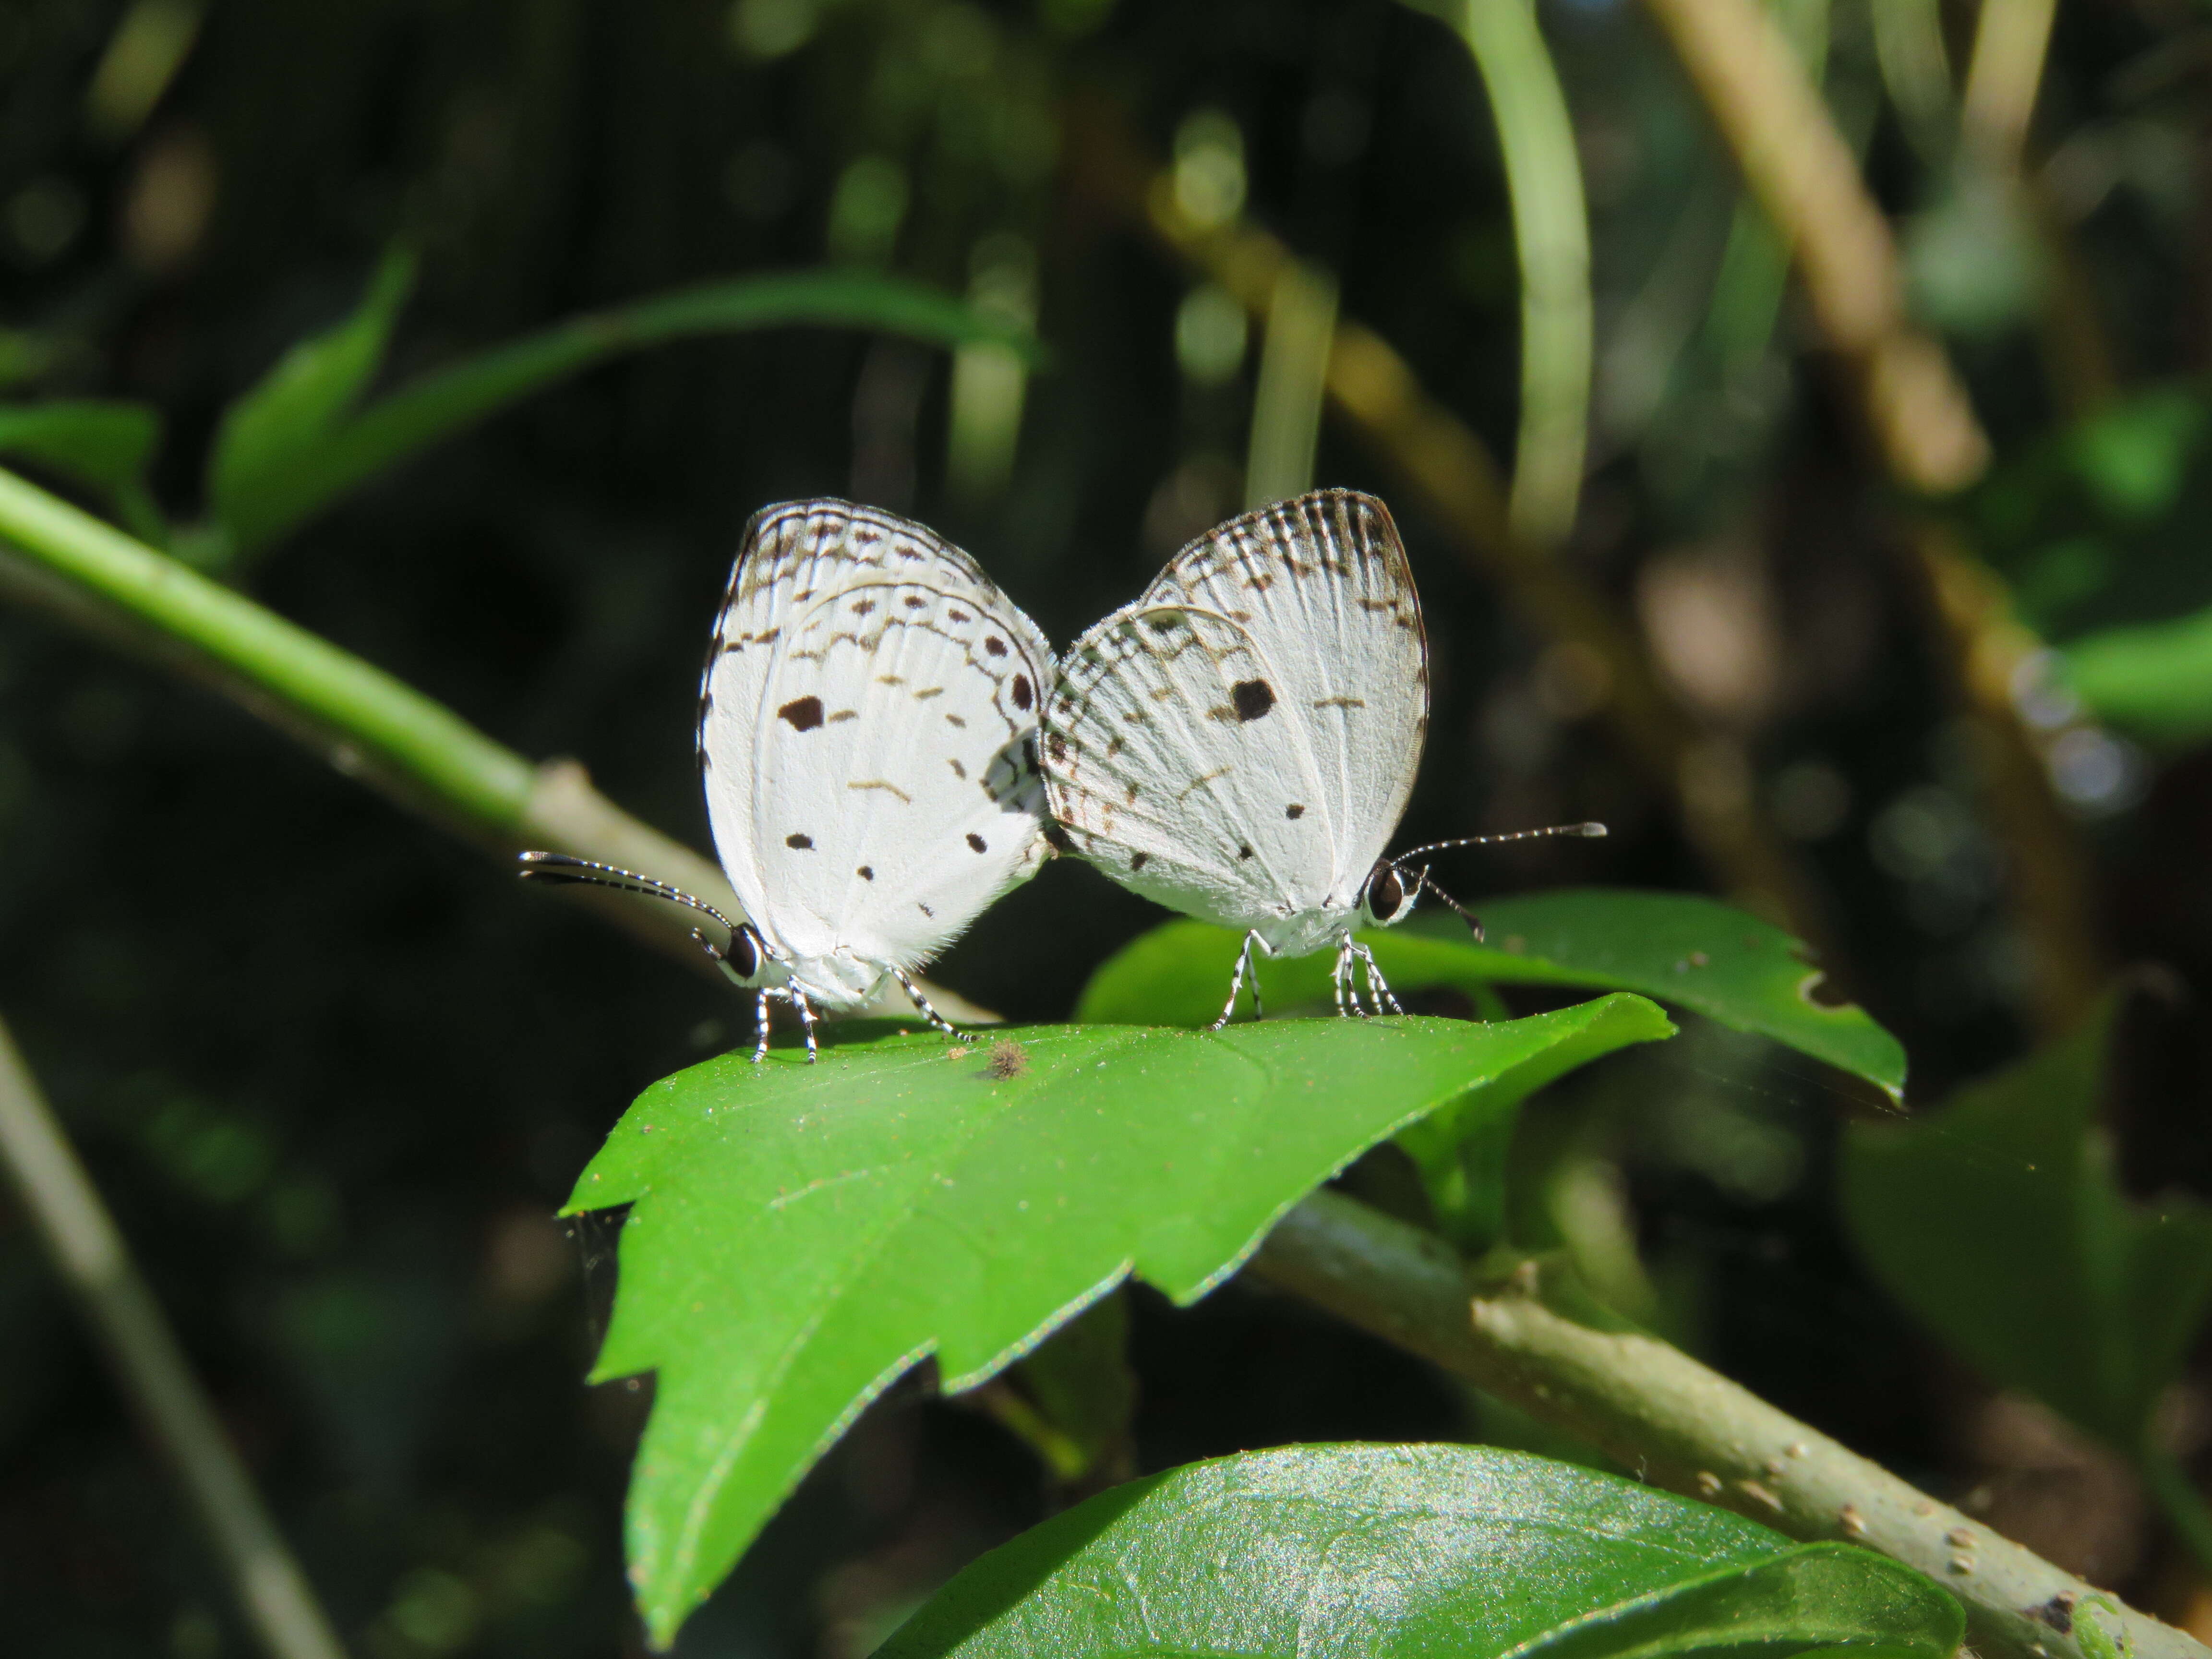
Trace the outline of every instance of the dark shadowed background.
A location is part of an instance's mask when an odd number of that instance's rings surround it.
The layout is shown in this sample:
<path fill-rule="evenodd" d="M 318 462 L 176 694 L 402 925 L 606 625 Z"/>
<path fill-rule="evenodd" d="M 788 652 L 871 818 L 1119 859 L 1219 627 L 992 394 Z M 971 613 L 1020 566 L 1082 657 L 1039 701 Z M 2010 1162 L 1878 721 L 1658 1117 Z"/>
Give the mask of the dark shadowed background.
<path fill-rule="evenodd" d="M 1520 276 L 1492 115 L 1459 36 L 1395 0 L 0 0 L 0 399 L 109 396 L 159 407 L 154 497 L 189 523 L 218 415 L 295 341 L 346 315 L 395 241 L 420 262 L 383 384 L 588 310 L 707 279 L 829 264 L 890 270 L 1035 319 L 1046 365 L 959 392 L 946 350 L 856 331 L 798 327 L 672 344 L 590 369 L 392 471 L 227 574 L 270 605 L 423 690 L 528 757 L 577 757 L 606 794 L 674 836 L 707 844 L 690 749 L 698 657 L 742 523 L 766 501 L 836 493 L 917 515 L 968 547 L 1059 643 L 1135 593 L 1179 543 L 1243 505 L 1261 329 L 1150 230 L 1099 155 L 1188 170 L 1340 283 L 1340 304 L 1508 463 L 1520 408 Z M 621 1569 L 619 1501 L 648 1388 L 581 1383 L 611 1285 L 612 1224 L 551 1218 L 600 1136 L 645 1084 L 749 1035 L 748 1009 L 324 766 L 230 705 L 22 611 L 0 610 L 0 1000 L 343 1633 L 374 1659 L 638 1651 Z M 1794 868 L 1831 977 L 1905 1039 L 1921 1103 L 2019 1053 L 2045 1018 L 2014 846 L 1903 545 L 1917 532 L 1665 38 L 1632 0 L 1542 0 L 1589 198 L 1596 331 L 1587 485 L 1559 562 L 1632 618 L 1747 816 Z M 1951 349 L 1997 459 L 1943 522 L 2010 580 L 2022 615 L 2056 641 L 2212 605 L 2204 375 L 2212 346 L 2212 14 L 2179 0 L 2066 0 L 2014 197 L 1985 191 L 1938 139 L 1977 19 L 1951 0 L 1777 0 L 1902 239 L 1916 315 Z M 1536 1107 L 1562 1229 L 1643 1317 L 1778 1403 L 2174 1620 L 2212 1611 L 2114 1460 L 1941 1358 L 1855 1264 L 1832 1212 L 1830 1152 L 1864 1092 L 1760 1043 L 1693 1024 L 1681 1042 L 1602 1065 Z M 1438 874 L 1467 897 L 1578 882 L 1741 894 L 1606 719 L 1605 666 L 1534 625 L 1376 447 L 1325 418 L 1312 476 L 1390 500 L 1423 587 L 1437 700 L 1407 839 L 1601 817 L 1610 840 L 1454 855 Z M 0 1641 L 26 1656 L 246 1653 L 222 1581 L 15 1213 L 0 1208 Z M 2064 706 L 2045 725 L 2057 819 L 2106 961 L 2146 966 L 2112 1109 L 2128 1181 L 2212 1192 L 2203 997 L 2212 977 L 2212 763 L 2186 717 L 2138 730 Z M 904 1386 L 829 1458 L 680 1642 L 683 1655 L 860 1655 L 934 1583 L 1058 1501 L 1034 1456 L 988 1415 Z M 1133 1293 L 1141 1467 L 1300 1439 L 1527 1436 L 1424 1365 L 1282 1297 L 1234 1284 L 1190 1313 Z M 1069 860 L 985 915 L 933 976 L 1012 1018 L 1063 1018 L 1091 968 L 1158 913 Z"/>

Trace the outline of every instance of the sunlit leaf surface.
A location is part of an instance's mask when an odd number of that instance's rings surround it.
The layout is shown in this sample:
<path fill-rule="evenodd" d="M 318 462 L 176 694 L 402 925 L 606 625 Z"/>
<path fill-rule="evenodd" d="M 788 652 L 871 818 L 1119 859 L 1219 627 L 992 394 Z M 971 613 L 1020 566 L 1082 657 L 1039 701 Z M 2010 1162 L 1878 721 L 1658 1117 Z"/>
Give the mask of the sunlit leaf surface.
<path fill-rule="evenodd" d="M 1401 927 L 1363 934 L 1396 990 L 1524 984 L 1636 991 L 1693 1011 L 1733 1028 L 1765 1036 L 1900 1095 L 1906 1073 L 1903 1048 L 1859 1006 L 1819 1000 L 1820 975 L 1787 933 L 1745 913 L 1702 897 L 1620 890 L 1583 889 L 1498 901 L 1479 907 L 1487 942 L 1478 945 L 1454 922 L 1455 933 Z M 1176 921 L 1140 937 L 1103 965 L 1088 985 L 1077 1013 L 1083 1019 L 1191 1024 L 1212 1021 L 1222 1007 L 1239 940 L 1229 932 L 1190 921 Z M 1286 1008 L 1327 1000 L 1331 956 L 1322 953 L 1291 961 L 1261 961 L 1259 969 L 1269 1006 Z"/>
<path fill-rule="evenodd" d="M 1423 1114 L 1490 1087 L 1509 1103 L 1525 1070 L 1549 1072 L 1672 1030 L 1650 1002 L 1616 994 L 1547 1015 L 1490 1024 L 1436 1019 L 1275 1022 L 1220 1033 L 1097 1025 L 1016 1029 L 969 1043 L 908 1034 L 839 1042 L 814 1066 L 781 1049 L 760 1066 L 732 1054 L 663 1080 L 640 1097 L 580 1180 L 571 1209 L 634 1204 L 622 1237 L 617 1310 L 595 1373 L 602 1378 L 657 1369 L 655 1402 L 629 1489 L 632 1578 L 651 1632 L 663 1642 L 730 1567 L 794 1482 L 866 1400 L 932 1352 L 948 1389 L 979 1383 L 1130 1271 L 1181 1302 L 1198 1298 L 1240 1263 L 1285 1210 L 1361 1152 Z"/>
<path fill-rule="evenodd" d="M 1942 1659 L 1960 1641 L 1964 1622 L 1956 1601 L 1922 1575 L 1854 1546 L 1796 1543 L 1735 1515 L 1567 1463 L 1485 1447 L 1300 1446 L 1192 1465 L 1110 1490 L 1056 1517 L 971 1565 L 879 1650 L 879 1659 L 1030 1659 L 1030 1656 L 1361 1656 L 1363 1659 L 1492 1659 L 1508 1653 L 1578 1658 L 1722 1652 L 1784 1656 L 1832 1646 Z"/>

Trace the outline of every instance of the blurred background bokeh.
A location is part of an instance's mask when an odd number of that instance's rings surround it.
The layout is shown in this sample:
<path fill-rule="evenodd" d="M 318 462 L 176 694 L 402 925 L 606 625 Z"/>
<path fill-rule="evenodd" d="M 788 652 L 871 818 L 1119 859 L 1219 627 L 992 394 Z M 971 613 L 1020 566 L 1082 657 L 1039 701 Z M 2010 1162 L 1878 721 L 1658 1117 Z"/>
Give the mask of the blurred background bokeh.
<path fill-rule="evenodd" d="M 1059 643 L 1134 593 L 1180 543 L 1246 503 L 1317 481 L 1389 499 L 1423 586 L 1437 699 L 1407 837 L 1603 818 L 1611 839 L 1456 857 L 1446 879 L 1468 897 L 1572 882 L 1715 892 L 1788 922 L 1908 1048 L 1923 1103 L 2062 1028 L 2116 971 L 2135 983 L 2109 1114 L 2130 1189 L 2212 1188 L 2204 998 L 2212 975 L 2212 11 L 2185 1 L 1771 0 L 1778 27 L 1891 228 L 1897 302 L 1873 346 L 1835 331 L 1856 291 L 1808 289 L 1731 155 L 1731 112 L 1682 70 L 1685 0 L 1549 0 L 1483 43 L 1510 96 L 1493 108 L 1458 21 L 1378 0 L 0 0 L 0 455 L 428 692 L 526 757 L 576 757 L 605 794 L 673 836 L 705 845 L 690 746 L 698 656 L 740 526 L 763 502 L 834 493 L 920 516 L 969 549 Z M 647 1389 L 581 1383 L 611 1290 L 612 1224 L 552 1219 L 598 1139 L 639 1088 L 744 1036 L 749 1015 L 705 979 L 538 892 L 202 690 L 31 610 L 0 607 L 0 1000 L 343 1634 L 374 1659 L 639 1651 L 620 1566 L 619 1498 Z M 1761 1043 L 1694 1024 L 1678 1043 L 1601 1066 L 1534 1107 L 1523 1152 L 1556 1226 L 1624 1305 L 1781 1405 L 2169 1619 L 2212 1625 L 2202 1589 L 2117 1459 L 1940 1355 L 1854 1261 L 1833 1212 L 1832 1149 L 1865 1092 Z M 627 352 L 547 386 L 250 550 L 207 536 L 203 476 L 222 413 L 295 343 L 352 314 L 395 246 L 413 253 L 380 388 L 569 318 L 711 279 L 827 266 L 911 276 L 1041 336 L 1042 361 L 849 328 L 781 327 Z M 218 1575 L 15 1211 L 0 1209 L 0 1638 L 11 1654 L 212 1658 L 250 1650 Z M 683 1655 L 858 1656 L 933 1584 L 1059 1500 L 1034 1454 L 988 1413 L 908 1387 L 870 1412 L 682 1638 Z M 1527 1426 L 1295 1302 L 1234 1284 L 1191 1313 L 1132 1294 L 1139 1467 L 1304 1438 L 1521 1437 Z M 933 977 L 1009 1018 L 1064 1018 L 1090 969 L 1158 913 L 1066 860 L 988 914 Z M 20 424 L 46 404 L 97 398 L 158 412 L 143 478 Z M 2176 1445 L 2195 1454 L 2212 1401 L 2195 1382 L 2172 1397 Z"/>

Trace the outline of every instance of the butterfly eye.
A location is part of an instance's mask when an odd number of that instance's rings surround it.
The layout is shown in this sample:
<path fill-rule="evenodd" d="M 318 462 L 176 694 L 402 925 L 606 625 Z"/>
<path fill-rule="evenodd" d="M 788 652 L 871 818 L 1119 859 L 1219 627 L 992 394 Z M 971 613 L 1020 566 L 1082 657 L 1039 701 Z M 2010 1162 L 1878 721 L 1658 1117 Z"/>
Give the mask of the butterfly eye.
<path fill-rule="evenodd" d="M 731 968 L 741 979 L 750 979 L 759 972 L 761 959 L 760 945 L 753 929 L 749 924 L 740 926 L 733 931 L 726 958 Z"/>
<path fill-rule="evenodd" d="M 1366 910 L 1376 922 L 1385 925 L 1400 915 L 1407 896 L 1405 884 L 1398 871 L 1389 863 L 1379 863 L 1370 876 L 1365 896 Z"/>

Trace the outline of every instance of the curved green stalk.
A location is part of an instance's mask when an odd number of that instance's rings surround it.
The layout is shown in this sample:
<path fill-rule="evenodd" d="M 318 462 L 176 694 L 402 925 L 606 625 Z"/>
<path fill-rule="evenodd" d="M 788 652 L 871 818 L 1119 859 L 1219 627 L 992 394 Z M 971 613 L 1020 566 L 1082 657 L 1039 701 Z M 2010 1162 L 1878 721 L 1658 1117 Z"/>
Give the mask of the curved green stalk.
<path fill-rule="evenodd" d="M 1585 462 L 1594 345 L 1588 218 L 1572 125 L 1561 84 L 1528 0 L 1407 0 L 1459 30 L 1474 56 L 1496 121 L 1510 201 L 1522 285 L 1522 405 L 1509 512 L 1513 530 L 1537 545 L 1557 544 L 1571 532 L 1576 517 Z"/>
<path fill-rule="evenodd" d="M 505 830 L 519 825 L 530 798 L 535 774 L 529 763 L 400 681 L 4 470 L 0 470 L 0 535 L 37 563 L 173 642 L 190 647 L 282 704 L 297 717 L 337 734 L 355 747 L 356 762 L 376 757 L 399 767 L 428 793 L 485 830 Z"/>
<path fill-rule="evenodd" d="M 370 405 L 252 477 L 251 489 L 217 492 L 218 522 L 192 532 L 196 563 L 212 568 L 261 548 L 398 460 L 560 380 L 621 354 L 686 337 L 801 324 L 877 328 L 939 345 L 988 341 L 1005 345 L 1033 366 L 1041 349 L 1027 329 L 987 314 L 961 300 L 906 281 L 860 272 L 811 271 L 705 284 L 629 306 L 583 316 L 423 376 Z"/>

